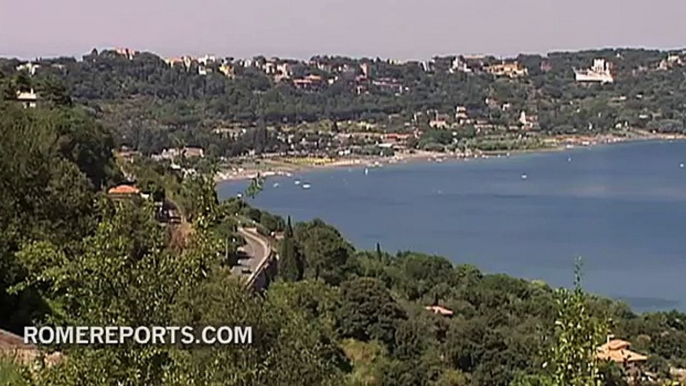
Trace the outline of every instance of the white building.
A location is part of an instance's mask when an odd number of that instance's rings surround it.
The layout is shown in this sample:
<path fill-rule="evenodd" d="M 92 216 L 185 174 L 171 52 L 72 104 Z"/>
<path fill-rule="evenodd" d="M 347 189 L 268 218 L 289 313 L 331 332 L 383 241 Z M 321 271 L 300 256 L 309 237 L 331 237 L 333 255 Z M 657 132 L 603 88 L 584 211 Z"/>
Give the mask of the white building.
<path fill-rule="evenodd" d="M 17 92 L 17 95 L 16 100 L 24 105 L 25 108 L 34 108 L 37 106 L 38 98 L 37 94 L 35 93 L 33 89 L 28 92 Z"/>
<path fill-rule="evenodd" d="M 194 60 L 192 57 L 188 56 L 184 56 L 180 59 L 182 60 L 184 65 L 187 68 L 185 69 L 190 69 L 194 61 Z"/>
<path fill-rule="evenodd" d="M 206 55 L 203 57 L 198 59 L 198 62 L 206 66 L 210 63 L 213 63 L 217 61 L 216 56 L 212 55 Z"/>
<path fill-rule="evenodd" d="M 371 76 L 371 68 L 370 64 L 365 62 L 360 65 L 361 70 L 364 75 L 365 78 L 370 78 Z"/>
<path fill-rule="evenodd" d="M 129 48 L 118 48 L 114 51 L 118 54 L 125 57 L 129 60 L 133 60 L 133 59 L 137 53 L 138 52 Z"/>
<path fill-rule="evenodd" d="M 462 124 L 469 120 L 467 109 L 465 106 L 457 106 L 456 109 L 456 113 L 455 117 L 458 123 Z"/>
<path fill-rule="evenodd" d="M 290 64 L 288 63 L 281 63 L 276 66 L 277 74 L 281 76 L 280 77 L 288 79 L 292 76 L 292 68 Z"/>
<path fill-rule="evenodd" d="M 434 71 L 435 63 L 434 61 L 424 61 L 420 63 L 424 72 L 432 72 Z"/>
<path fill-rule="evenodd" d="M 607 83 L 614 83 L 614 78 L 611 71 L 612 65 L 603 59 L 595 59 L 593 65 L 590 69 L 582 70 L 578 70 L 574 69 L 576 80 L 578 82 L 592 82 L 604 84 Z"/>
<path fill-rule="evenodd" d="M 277 74 L 277 66 L 276 62 L 271 61 L 267 61 L 264 66 L 263 69 L 264 72 L 268 75 L 273 75 Z"/>
<path fill-rule="evenodd" d="M 662 60 L 660 64 L 659 65 L 659 69 L 664 70 L 668 70 L 676 66 L 682 66 L 683 62 L 680 56 L 678 55 L 668 55 L 667 59 Z"/>
<path fill-rule="evenodd" d="M 239 59 L 237 62 L 238 65 L 244 68 L 252 67 L 254 65 L 254 61 L 251 59 Z"/>
<path fill-rule="evenodd" d="M 20 65 L 15 69 L 18 71 L 27 71 L 31 76 L 35 75 L 37 69 L 40 68 L 40 65 L 29 62 L 24 64 Z"/>
<path fill-rule="evenodd" d="M 467 63 L 460 57 L 458 57 L 453 60 L 450 70 L 451 73 L 462 72 L 467 73 L 471 73 L 472 71 L 467 65 Z"/>

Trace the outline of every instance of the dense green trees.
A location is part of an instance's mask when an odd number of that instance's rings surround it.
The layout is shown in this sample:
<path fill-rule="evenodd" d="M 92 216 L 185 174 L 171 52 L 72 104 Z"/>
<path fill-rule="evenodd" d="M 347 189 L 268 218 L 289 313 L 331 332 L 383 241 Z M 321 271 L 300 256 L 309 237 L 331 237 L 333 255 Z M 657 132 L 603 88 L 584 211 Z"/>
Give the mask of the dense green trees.
<path fill-rule="evenodd" d="M 356 251 L 336 229 L 320 220 L 294 224 L 249 206 L 243 199 L 218 200 L 213 181 L 205 176 L 185 177 L 164 166 L 135 162 L 125 167 L 148 189 L 164 188 L 165 197 L 175 202 L 187 221 L 171 228 L 157 223 L 153 204 L 144 199 L 112 200 L 101 192 L 119 177 L 111 157 L 112 143 L 106 131 L 76 107 L 50 105 L 29 110 L 0 102 L 0 308 L 0 327 L 21 333 L 21 326 L 41 324 L 78 325 L 227 325 L 252 326 L 254 340 L 251 346 L 209 347 L 136 346 L 100 347 L 50 347 L 62 351 L 66 359 L 51 368 L 11 366 L 0 360 L 0 380 L 28 386 L 125 385 L 406 385 L 529 385 L 622 384 L 622 370 L 597 364 L 592 354 L 607 330 L 604 321 L 613 320 L 612 333 L 634 342 L 636 350 L 650 356 L 648 369 L 666 378 L 670 367 L 685 366 L 686 316 L 675 311 L 635 316 L 625 305 L 585 295 L 579 286 L 572 292 L 551 290 L 547 285 L 499 275 L 485 275 L 473 266 L 453 264 L 445 258 L 409 252 Z M 237 224 L 251 218 L 270 231 L 286 230 L 281 246 L 280 274 L 284 280 L 277 280 L 261 294 L 251 293 L 227 270 L 226 249 L 235 250 L 239 241 L 234 239 Z M 438 304 L 454 312 L 451 317 L 434 314 L 424 307 Z"/>
<path fill-rule="evenodd" d="M 281 243 L 279 255 L 279 276 L 287 281 L 298 281 L 303 278 L 304 270 L 304 265 L 303 258 L 296 241 L 294 235 L 290 217 L 289 216 L 284 237 Z"/>
<path fill-rule="evenodd" d="M 600 361 L 596 357 L 598 347 L 603 344 L 610 331 L 606 315 L 592 315 L 589 310 L 588 301 L 581 287 L 581 267 L 580 262 L 576 265 L 575 289 L 571 292 L 565 289 L 559 290 L 556 294 L 556 315 L 553 340 L 548 354 L 543 354 L 544 361 L 542 365 L 544 373 L 519 379 L 514 383 L 518 385 L 576 385 L 580 386 L 601 385 L 612 385 L 617 380 L 623 379 L 621 372 L 617 375 L 617 369 L 609 366 L 604 366 L 602 374 Z"/>
<path fill-rule="evenodd" d="M 343 337 L 349 337 L 364 341 L 375 340 L 381 341 L 387 345 L 392 345 L 398 324 L 405 316 L 402 310 L 382 283 L 372 278 L 361 278 L 341 283 L 341 290 L 343 301 L 339 313 L 339 324 L 338 329 Z"/>
<path fill-rule="evenodd" d="M 333 332 L 329 316 L 335 306 L 327 289 L 312 283 L 292 285 L 277 284 L 262 298 L 246 292 L 237 280 L 226 273 L 217 271 L 199 286 L 182 295 L 176 307 L 177 311 L 176 322 L 182 325 L 202 326 L 209 325 L 227 325 L 252 326 L 254 343 L 250 346 L 210 347 L 198 347 L 181 350 L 175 350 L 172 354 L 178 366 L 173 372 L 177 380 L 173 385 L 202 385 L 215 384 L 238 385 L 281 384 L 307 384 L 338 385 L 349 365 L 341 350 L 335 346 Z"/>
<path fill-rule="evenodd" d="M 14 329 L 29 322 L 41 308 L 37 306 L 38 299 L 33 296 L 34 289 L 17 290 L 8 295 L 5 289 L 23 280 L 27 271 L 12 256 L 34 240 L 44 240 L 56 245 L 71 245 L 91 233 L 97 220 L 94 202 L 97 189 L 116 177 L 111 149 L 107 147 L 109 137 L 92 122 L 75 112 L 59 110 L 26 110 L 0 102 L 0 232 L 2 236 L 0 243 L 0 303 L 3 309 L 12 310 L 0 316 L 0 326 Z"/>
<path fill-rule="evenodd" d="M 349 274 L 351 269 L 352 246 L 342 238 L 338 230 L 324 223 L 320 220 L 315 220 L 309 223 L 299 223 L 295 228 L 295 237 L 302 249 L 305 263 L 305 278 L 321 279 L 330 284 L 339 284 Z"/>
<path fill-rule="evenodd" d="M 330 62 L 349 65 L 350 74 L 341 73 L 331 85 L 313 91 L 297 89 L 289 83 L 276 83 L 256 67 L 236 67 L 235 78 L 225 77 L 211 65 L 212 73 L 199 75 L 197 63 L 189 68 L 171 67 L 160 58 L 150 53 L 141 53 L 129 59 L 112 51 L 93 52 L 79 61 L 64 58 L 40 60 L 40 70 L 30 78 L 25 71 L 17 72 L 18 60 L 0 60 L 0 68 L 4 74 L 0 87 L 7 99 L 13 99 L 17 90 L 35 88 L 47 103 L 66 106 L 75 101 L 88 105 L 101 122 L 114 131 L 116 142 L 149 154 L 174 145 L 175 139 L 181 139 L 189 146 L 201 146 L 217 156 L 233 156 L 250 152 L 283 151 L 289 147 L 287 141 L 279 140 L 266 126 L 296 125 L 302 122 L 363 120 L 377 123 L 391 130 L 405 130 L 405 122 L 425 130 L 433 112 L 447 114 L 452 123 L 457 105 L 466 107 L 471 119 L 495 124 L 502 133 L 519 124 L 519 112 L 526 111 L 528 116 L 537 116 L 541 133 L 593 134 L 613 131 L 617 125 L 668 132 L 683 132 L 686 116 L 683 112 L 685 86 L 682 80 L 686 67 L 678 66 L 660 71 L 657 66 L 669 53 L 657 51 L 617 49 L 592 51 L 551 53 L 545 57 L 523 54 L 519 59 L 529 72 L 529 76 L 521 79 L 496 78 L 480 71 L 484 64 L 497 62 L 496 57 L 469 61 L 475 73 L 450 73 L 449 65 L 453 58 L 436 58 L 436 69 L 425 73 L 416 62 L 394 64 L 379 60 L 374 61 L 347 59 Z M 617 83 L 604 85 L 586 85 L 575 83 L 572 68 L 588 68 L 595 58 L 603 58 L 615 64 Z M 424 136 L 419 145 L 423 148 L 433 149 L 452 142 L 450 135 L 435 132 Z M 352 76 L 363 62 L 372 65 L 372 80 L 358 85 Z M 302 63 L 294 66 L 296 73 L 320 73 L 333 81 L 336 77 L 316 67 Z M 456 130 L 457 139 L 487 135 L 484 131 L 474 132 L 468 125 Z M 224 129 L 235 123 L 248 128 L 247 132 L 238 134 L 214 133 L 213 129 Z M 403 87 L 403 92 L 373 85 L 390 79 Z M 419 112 L 425 114 L 413 122 L 414 114 Z M 366 87 L 368 91 L 358 93 L 357 86 Z"/>

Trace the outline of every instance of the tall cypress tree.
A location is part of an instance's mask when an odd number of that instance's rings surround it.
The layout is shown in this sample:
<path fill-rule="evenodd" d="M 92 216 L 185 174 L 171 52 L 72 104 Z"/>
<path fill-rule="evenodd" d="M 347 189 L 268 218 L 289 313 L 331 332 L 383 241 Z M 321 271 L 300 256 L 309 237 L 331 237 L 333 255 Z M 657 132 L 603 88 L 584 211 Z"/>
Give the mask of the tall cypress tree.
<path fill-rule="evenodd" d="M 303 258 L 293 234 L 290 216 L 288 220 L 284 238 L 281 243 L 280 249 L 279 270 L 279 275 L 286 281 L 302 281 L 304 269 Z"/>

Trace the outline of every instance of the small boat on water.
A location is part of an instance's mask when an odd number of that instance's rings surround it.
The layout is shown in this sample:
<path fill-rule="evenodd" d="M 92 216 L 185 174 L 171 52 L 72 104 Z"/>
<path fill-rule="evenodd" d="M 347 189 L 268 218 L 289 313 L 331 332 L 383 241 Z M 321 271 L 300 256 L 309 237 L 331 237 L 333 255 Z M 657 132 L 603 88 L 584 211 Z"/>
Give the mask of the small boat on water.
<path fill-rule="evenodd" d="M 685 166 L 685 164 L 684 163 L 680 163 L 680 168 L 684 168 Z"/>
<path fill-rule="evenodd" d="M 299 180 L 295 180 L 294 184 L 296 185 L 300 185 L 301 183 L 301 181 Z"/>
<path fill-rule="evenodd" d="M 522 174 L 521 177 L 522 180 L 526 180 L 528 178 L 527 174 Z"/>
<path fill-rule="evenodd" d="M 572 162 L 572 157 L 569 157 L 568 160 L 568 162 Z"/>
<path fill-rule="evenodd" d="M 238 198 L 242 198 L 244 196 L 240 193 L 238 193 L 237 196 Z"/>
<path fill-rule="evenodd" d="M 274 189 L 275 188 L 277 188 L 281 185 L 277 182 L 273 184 Z"/>
<path fill-rule="evenodd" d="M 310 189 L 311 187 L 311 185 L 307 183 L 306 183 L 302 185 L 302 188 L 305 189 Z"/>
<path fill-rule="evenodd" d="M 369 173 L 369 169 L 367 168 L 365 168 L 364 173 L 366 175 L 370 174 Z"/>

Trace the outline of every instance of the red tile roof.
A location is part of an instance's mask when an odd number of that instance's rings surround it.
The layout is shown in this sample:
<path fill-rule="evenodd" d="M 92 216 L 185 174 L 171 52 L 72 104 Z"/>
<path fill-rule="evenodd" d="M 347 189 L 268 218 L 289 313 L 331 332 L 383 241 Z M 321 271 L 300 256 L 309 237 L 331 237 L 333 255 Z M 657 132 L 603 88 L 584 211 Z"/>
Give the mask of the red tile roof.
<path fill-rule="evenodd" d="M 628 350 L 631 344 L 629 342 L 621 340 L 611 340 L 598 348 L 597 358 L 601 360 L 611 361 L 619 363 L 643 362 L 649 359 L 645 356 Z"/>
<path fill-rule="evenodd" d="M 137 188 L 133 186 L 127 185 L 119 185 L 108 190 L 108 194 L 113 195 L 135 195 L 140 194 L 140 190 Z"/>

